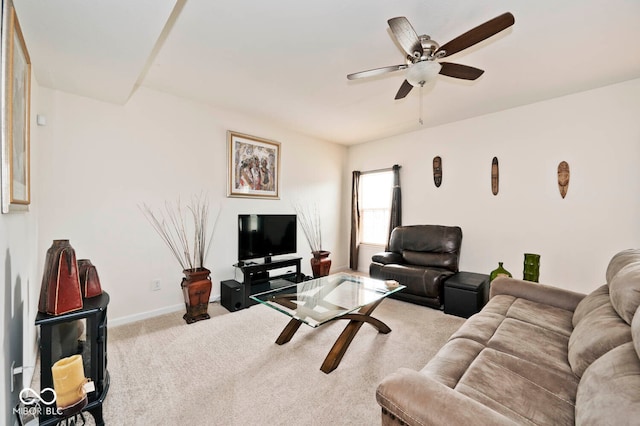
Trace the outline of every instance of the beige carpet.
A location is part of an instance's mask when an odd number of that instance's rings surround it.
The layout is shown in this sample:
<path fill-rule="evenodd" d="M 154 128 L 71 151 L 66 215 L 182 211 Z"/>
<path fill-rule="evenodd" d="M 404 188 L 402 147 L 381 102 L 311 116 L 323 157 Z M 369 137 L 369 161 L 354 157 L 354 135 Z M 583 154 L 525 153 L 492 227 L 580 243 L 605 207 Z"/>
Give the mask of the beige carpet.
<path fill-rule="evenodd" d="M 463 319 L 445 314 L 439 311 L 387 298 L 373 314 L 392 328 L 392 333 L 380 334 L 368 324 L 364 324 L 336 370 L 327 375 L 319 370 L 326 355 L 347 322 L 337 321 L 315 329 L 303 325 L 289 343 L 280 346 L 273 343 L 289 319 L 284 315 L 260 304 L 231 314 L 218 304 L 210 304 L 211 319 L 186 326 L 180 312 L 108 329 L 108 368 L 111 378 L 111 386 L 104 405 L 105 422 L 110 425 L 174 424 L 179 425 L 374 425 L 380 423 L 380 410 L 375 400 L 375 389 L 380 380 L 400 367 L 419 369 L 426 363 L 462 323 Z"/>

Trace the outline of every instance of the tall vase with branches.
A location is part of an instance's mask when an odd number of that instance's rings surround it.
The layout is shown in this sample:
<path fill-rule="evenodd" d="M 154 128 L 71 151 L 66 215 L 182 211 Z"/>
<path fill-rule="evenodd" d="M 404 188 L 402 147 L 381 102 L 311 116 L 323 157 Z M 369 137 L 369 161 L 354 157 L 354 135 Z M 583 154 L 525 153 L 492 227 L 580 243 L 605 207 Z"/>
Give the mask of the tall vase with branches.
<path fill-rule="evenodd" d="M 210 210 L 208 200 L 201 195 L 192 197 L 189 204 L 183 206 L 180 199 L 174 204 L 165 201 L 164 210 L 153 211 L 146 203 L 141 208 L 142 212 L 181 266 L 185 276 L 182 280 L 181 285 L 185 301 L 186 312 L 183 317 L 188 324 L 210 318 L 208 311 L 208 304 L 212 286 L 210 276 L 210 270 L 203 266 L 211 244 L 219 212 L 210 228 Z"/>
<path fill-rule="evenodd" d="M 299 203 L 294 203 L 294 207 L 304 234 L 306 238 L 312 253 L 311 265 L 314 278 L 329 275 L 331 263 L 329 258 L 330 252 L 322 249 L 321 219 L 317 205 L 310 206 Z"/>

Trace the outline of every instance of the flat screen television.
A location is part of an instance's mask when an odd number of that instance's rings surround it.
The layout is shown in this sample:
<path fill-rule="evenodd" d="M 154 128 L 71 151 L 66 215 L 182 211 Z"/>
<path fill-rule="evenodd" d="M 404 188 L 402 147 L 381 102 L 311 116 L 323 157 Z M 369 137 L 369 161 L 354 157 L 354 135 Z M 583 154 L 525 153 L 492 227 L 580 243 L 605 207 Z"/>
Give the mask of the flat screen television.
<path fill-rule="evenodd" d="M 267 262 L 272 256 L 294 253 L 297 251 L 297 220 L 296 215 L 286 214 L 242 214 L 238 216 L 238 260 L 241 261 L 264 257 Z"/>

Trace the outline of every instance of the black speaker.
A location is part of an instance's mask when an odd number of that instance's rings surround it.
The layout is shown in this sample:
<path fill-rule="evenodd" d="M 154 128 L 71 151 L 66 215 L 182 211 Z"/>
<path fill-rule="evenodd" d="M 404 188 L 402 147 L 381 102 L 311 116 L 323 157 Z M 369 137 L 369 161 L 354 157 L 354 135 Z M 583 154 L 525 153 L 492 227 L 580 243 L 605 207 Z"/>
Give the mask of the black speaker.
<path fill-rule="evenodd" d="M 234 280 L 226 280 L 221 282 L 221 305 L 231 312 L 237 311 L 245 308 L 244 297 L 244 293 L 242 284 Z"/>

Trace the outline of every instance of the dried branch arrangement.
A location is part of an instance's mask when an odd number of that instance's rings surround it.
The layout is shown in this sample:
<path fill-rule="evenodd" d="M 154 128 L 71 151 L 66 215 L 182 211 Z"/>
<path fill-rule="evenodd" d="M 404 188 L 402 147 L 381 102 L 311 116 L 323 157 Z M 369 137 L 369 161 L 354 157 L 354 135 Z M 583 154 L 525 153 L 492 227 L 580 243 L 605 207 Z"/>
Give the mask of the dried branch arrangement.
<path fill-rule="evenodd" d="M 312 252 L 317 252 L 322 251 L 321 221 L 317 205 L 314 204 L 313 207 L 304 206 L 299 203 L 293 203 L 294 210 L 295 210 L 304 233 Z"/>
<path fill-rule="evenodd" d="M 208 232 L 210 211 L 208 200 L 201 195 L 192 197 L 191 201 L 184 210 L 179 198 L 175 205 L 165 201 L 164 210 L 160 210 L 156 213 L 146 204 L 140 207 L 145 216 L 184 270 L 202 268 L 213 239 L 213 235 L 220 213 L 219 209 L 210 232 Z M 188 237 L 193 234 L 193 241 Z M 187 219 L 191 217 L 192 223 Z"/>

